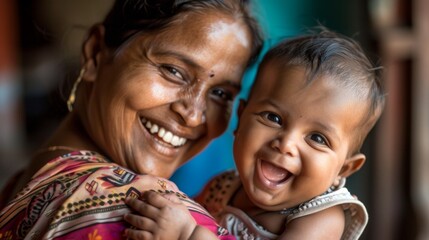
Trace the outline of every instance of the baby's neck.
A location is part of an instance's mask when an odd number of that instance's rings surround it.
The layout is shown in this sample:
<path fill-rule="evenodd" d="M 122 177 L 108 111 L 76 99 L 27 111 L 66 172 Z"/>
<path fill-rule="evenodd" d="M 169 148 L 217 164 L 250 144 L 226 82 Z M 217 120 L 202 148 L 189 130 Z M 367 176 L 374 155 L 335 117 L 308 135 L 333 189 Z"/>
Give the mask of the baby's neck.
<path fill-rule="evenodd" d="M 262 210 L 253 203 L 248 196 L 244 190 L 244 189 L 241 185 L 231 200 L 231 202 L 230 204 L 234 207 L 238 208 L 247 213 L 250 211 L 253 211 L 258 209 Z"/>
<path fill-rule="evenodd" d="M 245 189 L 241 186 L 237 192 L 231 200 L 230 205 L 243 211 L 244 212 L 257 223 L 263 227 L 270 232 L 277 234 L 281 234 L 284 230 L 285 223 L 287 215 L 280 214 L 280 211 L 268 211 L 257 206 L 252 202 L 244 190 Z"/>

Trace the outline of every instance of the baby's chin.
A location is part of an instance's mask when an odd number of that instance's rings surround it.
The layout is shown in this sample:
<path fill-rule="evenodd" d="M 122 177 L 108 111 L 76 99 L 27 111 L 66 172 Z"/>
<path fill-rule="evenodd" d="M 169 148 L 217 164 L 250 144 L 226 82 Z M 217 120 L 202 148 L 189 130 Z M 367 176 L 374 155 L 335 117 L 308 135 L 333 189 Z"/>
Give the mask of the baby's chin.
<path fill-rule="evenodd" d="M 263 194 L 255 194 L 251 196 L 248 197 L 253 204 L 254 205 L 263 210 L 272 212 L 281 211 L 289 207 L 285 204 L 285 200 L 281 198 L 271 197 L 270 198 L 266 197 L 262 197 Z"/>

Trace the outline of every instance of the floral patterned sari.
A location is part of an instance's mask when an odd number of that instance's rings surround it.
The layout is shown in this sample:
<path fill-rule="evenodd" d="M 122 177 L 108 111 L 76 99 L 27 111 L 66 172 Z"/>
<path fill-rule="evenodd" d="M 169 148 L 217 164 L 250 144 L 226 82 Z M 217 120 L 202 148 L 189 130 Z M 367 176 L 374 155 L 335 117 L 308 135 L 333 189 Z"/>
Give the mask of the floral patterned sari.
<path fill-rule="evenodd" d="M 214 219 L 198 204 L 179 191 L 175 184 L 165 179 L 148 175 L 138 175 L 108 160 L 104 157 L 94 152 L 86 151 L 76 151 L 52 160 L 35 174 L 32 179 L 0 213 L 0 239 L 94 239 L 98 240 L 109 239 L 123 239 L 122 233 L 124 229 L 130 227 L 123 219 L 123 215 L 131 211 L 124 202 L 125 197 L 140 197 L 143 192 L 151 189 L 161 192 L 174 192 L 184 203 L 188 208 L 198 224 L 208 228 L 222 239 L 229 239 L 226 230 L 217 225 Z"/>

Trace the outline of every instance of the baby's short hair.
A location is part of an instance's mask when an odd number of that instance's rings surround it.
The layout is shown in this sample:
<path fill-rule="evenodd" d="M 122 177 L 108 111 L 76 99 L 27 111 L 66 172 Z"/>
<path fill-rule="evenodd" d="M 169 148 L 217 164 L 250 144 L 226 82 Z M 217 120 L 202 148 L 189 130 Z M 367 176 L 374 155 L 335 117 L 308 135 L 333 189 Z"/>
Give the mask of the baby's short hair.
<path fill-rule="evenodd" d="M 368 103 L 368 108 L 367 115 L 363 117 L 360 125 L 357 131 L 356 140 L 352 147 L 353 151 L 358 151 L 367 135 L 381 115 L 385 102 L 385 95 L 381 79 L 381 68 L 374 65 L 366 55 L 361 47 L 357 42 L 350 38 L 331 31 L 321 27 L 318 32 L 300 36 L 295 38 L 285 40 L 267 52 L 261 64 L 260 68 L 269 67 L 271 62 L 274 60 L 282 66 L 296 66 L 305 67 L 307 74 L 308 85 L 319 76 L 330 76 L 342 87 L 353 90 L 357 97 Z"/>

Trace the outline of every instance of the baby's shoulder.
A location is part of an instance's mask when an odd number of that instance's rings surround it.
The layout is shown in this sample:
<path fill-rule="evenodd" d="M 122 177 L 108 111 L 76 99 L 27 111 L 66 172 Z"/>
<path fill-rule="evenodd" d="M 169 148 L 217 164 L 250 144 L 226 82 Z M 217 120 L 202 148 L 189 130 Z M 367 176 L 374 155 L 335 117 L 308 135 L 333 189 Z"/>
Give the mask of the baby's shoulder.
<path fill-rule="evenodd" d="M 332 217 L 332 219 L 340 219 L 335 216 L 341 216 L 341 218 L 344 223 L 344 230 L 342 239 L 357 239 L 362 233 L 366 226 L 368 219 L 368 215 L 364 204 L 348 191 L 346 187 L 342 187 L 316 197 L 309 201 L 301 204 L 297 208 L 289 210 L 287 221 L 288 224 L 302 217 L 312 215 L 316 219 L 319 217 Z"/>
<path fill-rule="evenodd" d="M 201 192 L 195 199 L 208 210 L 213 214 L 222 210 L 228 203 L 241 184 L 237 171 L 231 170 L 222 173 L 216 176 L 209 181 L 205 186 Z"/>

